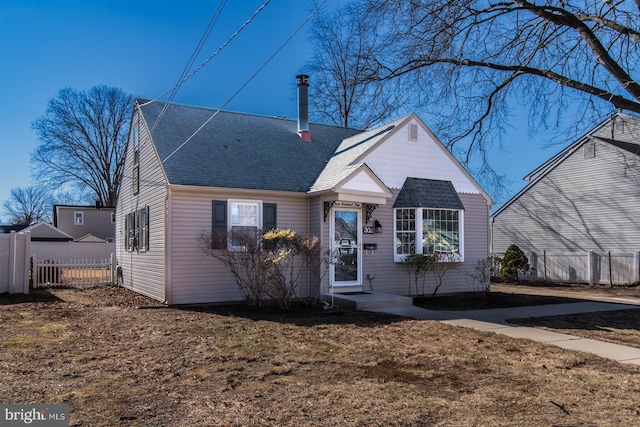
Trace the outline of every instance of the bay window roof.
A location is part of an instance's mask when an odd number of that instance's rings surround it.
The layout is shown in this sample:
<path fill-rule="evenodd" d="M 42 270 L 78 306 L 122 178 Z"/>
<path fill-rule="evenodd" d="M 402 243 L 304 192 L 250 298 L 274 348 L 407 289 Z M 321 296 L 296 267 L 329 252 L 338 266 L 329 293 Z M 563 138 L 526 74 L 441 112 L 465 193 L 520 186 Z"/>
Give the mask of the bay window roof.
<path fill-rule="evenodd" d="M 463 210 L 464 207 L 452 183 L 449 181 L 415 178 L 408 177 L 405 181 L 401 190 L 394 204 L 393 208 L 421 208 L 444 209 Z"/>

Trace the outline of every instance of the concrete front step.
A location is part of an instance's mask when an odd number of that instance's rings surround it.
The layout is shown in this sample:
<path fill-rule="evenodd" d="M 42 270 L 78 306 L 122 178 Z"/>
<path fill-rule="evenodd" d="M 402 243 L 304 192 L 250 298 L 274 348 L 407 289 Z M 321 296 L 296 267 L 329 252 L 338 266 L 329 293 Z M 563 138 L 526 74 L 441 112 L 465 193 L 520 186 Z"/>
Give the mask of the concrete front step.
<path fill-rule="evenodd" d="M 411 297 L 382 293 L 336 293 L 332 294 L 324 294 L 322 299 L 328 303 L 343 308 L 350 308 L 360 310 L 367 310 L 388 307 L 408 307 L 413 306 L 413 298 Z"/>

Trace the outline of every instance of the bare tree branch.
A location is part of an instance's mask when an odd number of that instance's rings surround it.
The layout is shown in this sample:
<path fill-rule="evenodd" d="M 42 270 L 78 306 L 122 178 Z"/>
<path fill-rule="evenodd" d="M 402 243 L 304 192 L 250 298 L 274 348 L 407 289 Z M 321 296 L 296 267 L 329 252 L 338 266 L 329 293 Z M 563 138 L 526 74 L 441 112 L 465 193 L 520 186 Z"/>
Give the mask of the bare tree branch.
<path fill-rule="evenodd" d="M 81 190 L 90 189 L 97 199 L 109 206 L 115 206 L 121 181 L 124 164 L 124 156 L 132 98 L 119 89 L 102 86 L 97 86 L 86 92 L 78 92 L 69 88 L 60 90 L 57 99 L 50 99 L 45 116 L 34 121 L 32 125 L 41 142 L 31 157 L 35 177 L 45 183 L 56 187 L 65 183 L 73 184 Z"/>
<path fill-rule="evenodd" d="M 12 224 L 17 224 L 28 225 L 40 221 L 51 221 L 52 204 L 52 200 L 51 196 L 44 187 L 39 187 L 31 186 L 24 188 L 12 188 L 10 194 L 10 198 L 4 202 L 4 213 L 9 216 Z"/>

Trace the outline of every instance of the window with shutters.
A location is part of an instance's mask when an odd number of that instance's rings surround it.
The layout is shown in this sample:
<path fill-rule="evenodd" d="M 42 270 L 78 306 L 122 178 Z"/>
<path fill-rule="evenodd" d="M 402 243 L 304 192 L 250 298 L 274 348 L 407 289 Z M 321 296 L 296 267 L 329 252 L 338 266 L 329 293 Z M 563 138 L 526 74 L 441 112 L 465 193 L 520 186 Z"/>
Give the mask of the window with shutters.
<path fill-rule="evenodd" d="M 148 206 L 125 215 L 125 251 L 148 251 L 150 246 L 149 235 L 149 208 Z"/>
<path fill-rule="evenodd" d="M 249 240 L 257 241 L 258 235 L 258 231 L 260 227 L 260 203 L 256 202 L 240 201 L 229 201 L 229 230 L 231 239 L 230 243 L 231 249 L 237 250 L 245 248 Z"/>
<path fill-rule="evenodd" d="M 214 200 L 212 207 L 212 249 L 244 250 L 249 243 L 257 243 L 261 232 L 265 232 L 277 228 L 277 219 L 276 204 L 263 202 L 259 200 Z"/>

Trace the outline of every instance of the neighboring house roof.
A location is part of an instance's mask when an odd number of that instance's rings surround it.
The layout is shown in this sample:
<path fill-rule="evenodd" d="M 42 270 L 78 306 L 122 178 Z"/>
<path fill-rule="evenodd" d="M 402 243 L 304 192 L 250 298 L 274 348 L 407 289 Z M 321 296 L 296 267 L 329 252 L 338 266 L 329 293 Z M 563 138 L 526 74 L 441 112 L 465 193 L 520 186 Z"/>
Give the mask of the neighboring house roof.
<path fill-rule="evenodd" d="M 167 105 L 163 102 L 149 102 L 139 99 L 140 108 L 147 124 L 152 129 L 165 105 L 167 109 L 151 134 L 169 183 L 175 185 L 185 185 L 282 191 L 307 192 L 314 182 L 341 141 L 362 131 L 355 129 L 316 124 L 310 124 L 311 143 L 302 141 L 299 135 L 296 121 L 282 118 L 261 116 L 173 104 Z M 208 119 L 212 119 L 201 130 L 197 131 Z"/>
<path fill-rule="evenodd" d="M 618 112 L 596 126 L 580 138 L 552 157 L 526 176 L 525 175 L 524 180 L 528 181 L 527 185 L 490 216 L 495 217 L 518 199 L 522 195 L 549 173 L 556 168 L 568 157 L 587 143 L 595 140 L 613 145 L 626 151 L 632 154 L 640 156 L 640 116 Z"/>
<path fill-rule="evenodd" d="M 88 234 L 74 240 L 77 242 L 90 243 L 105 243 L 106 241 L 107 240 L 98 237 L 91 234 Z"/>
<path fill-rule="evenodd" d="M 20 224 L 18 225 L 15 224 L 11 225 L 0 225 L 0 234 L 5 233 L 9 233 L 12 231 L 18 232 L 28 227 L 28 225 L 24 224 Z"/>
<path fill-rule="evenodd" d="M 414 178 L 407 178 L 394 204 L 393 208 L 411 208 L 420 207 L 431 208 L 454 209 L 464 210 L 464 207 L 452 183 L 448 181 Z"/>
<path fill-rule="evenodd" d="M 21 233 L 30 232 L 32 241 L 70 241 L 74 239 L 72 236 L 59 229 L 48 223 L 43 222 L 39 222 L 28 227 L 22 230 Z"/>

